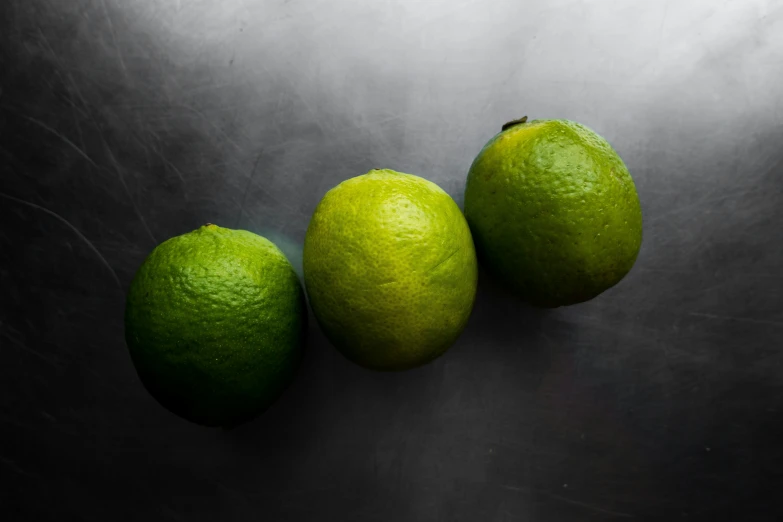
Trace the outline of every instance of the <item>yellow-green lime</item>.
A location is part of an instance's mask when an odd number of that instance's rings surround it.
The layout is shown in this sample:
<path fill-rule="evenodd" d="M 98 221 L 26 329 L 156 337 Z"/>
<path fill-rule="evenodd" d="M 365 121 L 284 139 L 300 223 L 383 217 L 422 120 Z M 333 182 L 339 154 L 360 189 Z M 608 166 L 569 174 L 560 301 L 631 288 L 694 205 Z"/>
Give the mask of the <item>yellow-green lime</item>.
<path fill-rule="evenodd" d="M 142 383 L 153 397 L 168 410 L 192 422 L 208 426 L 233 426 L 251 419 L 269 407 L 291 382 L 301 358 L 306 312 L 303 290 L 294 269 L 281 251 L 267 239 L 247 231 L 224 228 L 209 224 L 188 233 L 170 239 L 157 246 L 137 271 L 127 296 L 125 317 L 126 339 L 132 360 Z"/>
<path fill-rule="evenodd" d="M 508 124 L 484 146 L 473 162 L 468 174 L 464 203 L 466 217 L 470 225 L 480 261 L 525 300 L 536 306 L 555 307 L 574 304 L 590 300 L 616 284 L 629 272 L 636 260 L 642 242 L 642 214 L 635 185 L 623 160 L 605 139 L 586 126 L 569 120 L 546 119 L 527 121 L 523 118 Z"/>
<path fill-rule="evenodd" d="M 477 261 L 469 227 L 460 209 L 449 195 L 434 183 L 417 176 L 386 169 L 375 169 L 363 175 L 344 181 L 327 192 L 316 208 L 306 233 L 303 254 L 304 279 L 313 312 L 326 336 L 346 358 L 364 367 L 377 370 L 404 370 L 422 365 L 442 355 L 456 340 L 466 325 L 475 299 L 477 280 Z"/>

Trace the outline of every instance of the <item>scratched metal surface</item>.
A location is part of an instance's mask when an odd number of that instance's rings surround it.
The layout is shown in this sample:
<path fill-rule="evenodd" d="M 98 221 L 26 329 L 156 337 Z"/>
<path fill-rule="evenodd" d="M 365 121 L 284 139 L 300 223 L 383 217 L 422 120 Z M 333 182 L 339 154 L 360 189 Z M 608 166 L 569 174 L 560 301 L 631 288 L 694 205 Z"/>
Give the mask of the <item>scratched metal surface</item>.
<path fill-rule="evenodd" d="M 530 0 L 387 2 L 242 0 L 3 0 L 0 14 L 0 459 L 3 520 L 539 521 L 775 519 L 783 469 L 783 289 L 781 284 L 783 197 L 783 1 L 757 0 L 654 2 Z M 620 285 L 587 304 L 546 312 L 524 308 L 483 275 L 474 314 L 464 335 L 444 357 L 421 369 L 391 376 L 364 371 L 339 357 L 311 320 L 308 354 L 296 381 L 279 402 L 257 421 L 230 432 L 200 428 L 169 415 L 146 394 L 133 371 L 123 340 L 124 293 L 137 266 L 158 242 L 209 222 L 251 230 L 276 241 L 300 270 L 302 242 L 310 214 L 326 189 L 377 166 L 418 174 L 440 184 L 460 203 L 471 158 L 504 122 L 525 114 L 533 118 L 568 118 L 585 123 L 609 139 L 626 161 L 637 183 L 645 218 L 643 247 L 635 269 Z"/>

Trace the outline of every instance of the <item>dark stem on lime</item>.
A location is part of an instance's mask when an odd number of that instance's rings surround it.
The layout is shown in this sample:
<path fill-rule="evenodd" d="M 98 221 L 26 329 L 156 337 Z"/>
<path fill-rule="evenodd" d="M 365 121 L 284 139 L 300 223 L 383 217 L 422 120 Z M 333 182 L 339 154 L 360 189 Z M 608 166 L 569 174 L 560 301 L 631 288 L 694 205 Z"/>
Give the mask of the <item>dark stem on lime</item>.
<path fill-rule="evenodd" d="M 502 131 L 504 131 L 513 126 L 520 124 L 526 123 L 528 118 L 527 116 L 522 116 L 524 117 L 505 123 L 502 127 Z"/>

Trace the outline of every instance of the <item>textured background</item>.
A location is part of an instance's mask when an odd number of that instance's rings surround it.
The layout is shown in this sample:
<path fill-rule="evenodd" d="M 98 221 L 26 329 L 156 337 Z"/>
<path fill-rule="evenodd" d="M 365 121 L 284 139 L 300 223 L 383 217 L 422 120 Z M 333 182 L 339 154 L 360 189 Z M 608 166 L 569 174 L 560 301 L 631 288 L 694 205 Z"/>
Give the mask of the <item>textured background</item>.
<path fill-rule="evenodd" d="M 111 520 L 425 521 L 774 520 L 783 483 L 783 232 L 783 1 L 408 0 L 1 0 L 0 5 L 0 408 L 0 512 L 5 520 Z M 255 422 L 228 432 L 197 427 L 168 414 L 145 392 L 135 375 L 123 339 L 124 294 L 135 270 L 157 243 L 208 222 L 251 230 L 277 242 L 301 273 L 301 246 L 309 216 L 328 187 L 375 167 L 419 174 L 441 185 L 461 204 L 467 168 L 479 149 L 506 121 L 527 114 L 531 118 L 569 118 L 592 127 L 615 145 L 635 179 L 645 215 L 643 248 L 634 270 L 621 284 L 589 303 L 547 312 L 523 307 L 482 274 L 477 304 L 465 334 L 445 356 L 424 368 L 400 374 L 376 374 L 351 365 L 332 348 L 312 320 L 307 357 L 295 383 L 275 406 Z"/>

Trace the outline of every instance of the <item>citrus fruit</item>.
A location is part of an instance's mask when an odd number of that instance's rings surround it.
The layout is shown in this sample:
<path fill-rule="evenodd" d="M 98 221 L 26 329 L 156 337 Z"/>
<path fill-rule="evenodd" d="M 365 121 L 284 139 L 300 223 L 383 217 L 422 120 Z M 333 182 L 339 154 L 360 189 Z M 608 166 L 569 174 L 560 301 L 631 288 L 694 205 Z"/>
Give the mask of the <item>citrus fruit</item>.
<path fill-rule="evenodd" d="M 328 339 L 348 359 L 366 368 L 390 371 L 407 369 L 420 366 L 442 355 L 460 335 L 470 315 L 475 298 L 477 281 L 477 261 L 469 228 L 460 209 L 449 195 L 435 184 L 420 177 L 391 170 L 375 169 L 363 175 L 344 181 L 327 192 L 316 208 L 306 233 L 303 254 L 304 279 L 313 312 Z"/>
<path fill-rule="evenodd" d="M 508 124 L 484 146 L 471 165 L 467 178 L 464 202 L 466 218 L 470 225 L 480 262 L 530 304 L 543 307 L 565 306 L 590 300 L 616 284 L 630 271 L 637 257 L 642 241 L 642 214 L 635 185 L 624 162 L 606 140 L 584 125 L 568 120 L 547 119 L 527 121 L 526 117 Z"/>
<path fill-rule="evenodd" d="M 193 231 L 170 239 L 157 246 L 138 269 L 128 292 L 125 315 L 126 339 L 132 360 L 141 381 L 152 396 L 168 410 L 192 422 L 208 426 L 232 426 L 249 420 L 269 407 L 290 383 L 301 358 L 306 312 L 303 290 L 291 264 L 277 247 L 265 238 L 244 230 L 234 230 L 208 224 Z"/>

